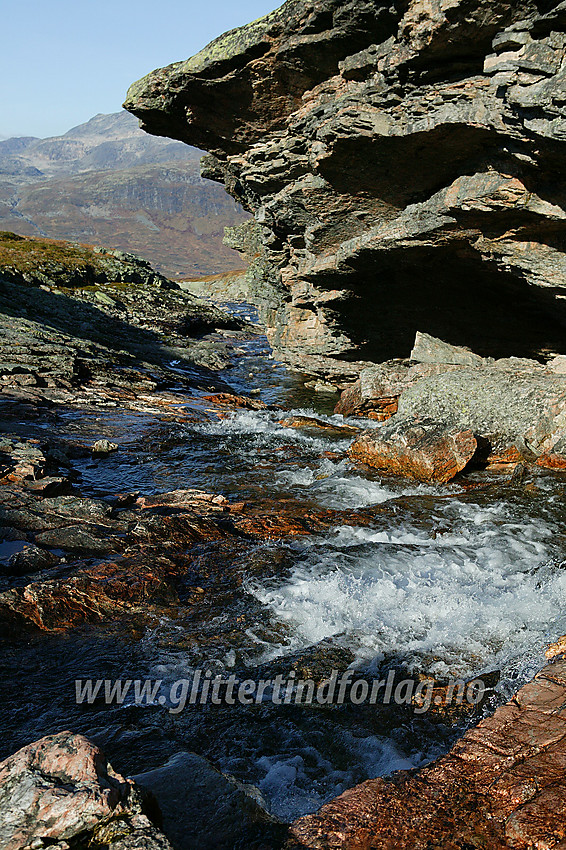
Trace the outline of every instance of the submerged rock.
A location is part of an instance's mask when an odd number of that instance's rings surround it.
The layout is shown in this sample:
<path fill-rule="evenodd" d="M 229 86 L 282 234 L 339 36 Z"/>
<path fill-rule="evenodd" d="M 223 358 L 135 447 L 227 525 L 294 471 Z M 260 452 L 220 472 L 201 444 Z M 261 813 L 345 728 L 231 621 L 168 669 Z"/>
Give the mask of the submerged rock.
<path fill-rule="evenodd" d="M 117 850 L 172 850 L 168 840 L 151 823 L 146 815 L 143 795 L 132 780 L 126 779 L 115 772 L 99 749 L 82 736 L 70 731 L 48 736 L 23 748 L 0 764 L 0 844 L 4 850 L 23 850 L 29 848 L 83 846 L 99 846 Z"/>
<path fill-rule="evenodd" d="M 353 459 L 361 461 L 386 473 L 402 475 L 422 481 L 445 483 L 466 467 L 476 452 L 477 442 L 471 431 L 458 428 L 448 428 L 443 424 L 430 419 L 414 420 L 405 420 L 394 417 L 390 422 L 380 428 L 365 433 L 354 441 L 349 449 L 349 454 Z"/>
<path fill-rule="evenodd" d="M 236 846 L 250 846 L 246 843 L 256 832 L 261 833 L 266 827 L 281 831 L 280 823 L 268 813 L 267 804 L 258 788 L 252 785 L 242 783 L 224 774 L 203 757 L 191 752 L 182 752 L 175 755 L 163 766 L 135 776 L 136 783 L 155 794 L 163 817 L 163 828 L 177 850 L 232 850 Z"/>

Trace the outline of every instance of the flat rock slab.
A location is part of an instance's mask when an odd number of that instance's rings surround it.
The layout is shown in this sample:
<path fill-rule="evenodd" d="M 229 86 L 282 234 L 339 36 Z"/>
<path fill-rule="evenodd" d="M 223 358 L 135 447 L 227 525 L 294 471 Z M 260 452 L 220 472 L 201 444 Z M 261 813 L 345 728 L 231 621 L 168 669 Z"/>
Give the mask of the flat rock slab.
<path fill-rule="evenodd" d="M 409 358 L 420 363 L 435 364 L 445 364 L 471 366 L 480 366 L 484 364 L 484 359 L 467 348 L 459 346 L 452 345 L 425 333 L 417 332 L 414 346 Z"/>
<path fill-rule="evenodd" d="M 547 666 L 509 702 L 464 735 L 447 756 L 414 775 L 402 772 L 390 780 L 372 779 L 348 791 L 324 806 L 316 813 L 297 820 L 291 828 L 292 839 L 287 848 L 316 848 L 320 850 L 407 850 L 481 848 L 485 850 L 566 848 L 566 796 L 564 791 L 566 776 L 566 662 L 561 660 Z"/>
<path fill-rule="evenodd" d="M 459 472 L 465 468 L 477 450 L 477 441 L 471 431 L 446 426 L 432 420 L 399 420 L 395 417 L 383 427 L 367 432 L 354 441 L 349 450 L 349 454 L 354 460 L 358 460 L 384 472 L 409 477 L 421 481 L 444 483 L 451 480 Z"/>

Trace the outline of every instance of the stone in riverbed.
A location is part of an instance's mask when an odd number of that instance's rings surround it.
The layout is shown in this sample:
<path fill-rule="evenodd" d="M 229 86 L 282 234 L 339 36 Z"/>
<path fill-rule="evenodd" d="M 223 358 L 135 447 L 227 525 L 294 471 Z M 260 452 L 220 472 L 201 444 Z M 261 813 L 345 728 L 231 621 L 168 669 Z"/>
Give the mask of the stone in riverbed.
<path fill-rule="evenodd" d="M 261 410 L 266 409 L 267 405 L 259 399 L 254 399 L 244 396 L 237 395 L 225 392 L 204 396 L 203 400 L 208 402 L 216 406 L 227 407 L 235 409 Z"/>
<path fill-rule="evenodd" d="M 417 331 L 414 346 L 409 359 L 422 363 L 429 363 L 471 366 L 479 366 L 484 364 L 484 359 L 467 348 L 449 344 L 428 334 Z"/>
<path fill-rule="evenodd" d="M 266 829 L 281 830 L 282 825 L 267 812 L 267 804 L 256 786 L 241 783 L 233 778 L 222 773 L 203 757 L 192 752 L 182 752 L 175 755 L 163 766 L 134 777 L 135 781 L 155 795 L 163 817 L 163 827 L 177 850 L 232 850 L 236 846 L 250 846 L 244 840 L 256 831 Z"/>
<path fill-rule="evenodd" d="M 20 850 L 31 847 L 57 846 L 58 842 L 69 842 L 70 846 L 103 846 L 115 850 L 119 847 L 130 850 L 171 850 L 171 846 L 165 837 L 154 828 L 144 813 L 144 797 L 131 779 L 126 779 L 115 772 L 99 749 L 82 736 L 71 732 L 62 732 L 42 739 L 23 748 L 0 764 L 0 846 L 5 850 Z"/>
<path fill-rule="evenodd" d="M 362 434 L 349 448 L 350 457 L 387 473 L 402 475 L 422 481 L 445 483 L 466 467 L 477 450 L 477 442 L 472 432 L 461 428 L 447 427 L 443 424 L 430 419 L 416 420 L 403 420 L 396 417 L 382 427 Z"/>
<path fill-rule="evenodd" d="M 343 424 L 341 425 L 333 423 L 329 423 L 314 417 L 302 416 L 295 416 L 287 418 L 278 421 L 279 424 L 286 428 L 301 428 L 314 429 L 328 432 L 336 436 L 345 436 L 352 435 L 361 430 L 355 426 Z"/>
<path fill-rule="evenodd" d="M 22 550 L 13 554 L 6 565 L 0 565 L 0 572 L 10 576 L 23 575 L 52 567 L 59 562 L 59 558 L 53 553 L 32 544 L 26 544 Z"/>
<path fill-rule="evenodd" d="M 120 447 L 115 443 L 111 442 L 106 439 L 100 439 L 93 444 L 92 449 L 93 454 L 108 454 L 117 450 Z"/>
<path fill-rule="evenodd" d="M 163 508 L 197 512 L 202 515 L 217 511 L 228 511 L 235 506 L 230 504 L 228 499 L 220 494 L 212 494 L 196 489 L 181 489 L 153 496 L 140 496 L 135 503 L 141 510 Z"/>

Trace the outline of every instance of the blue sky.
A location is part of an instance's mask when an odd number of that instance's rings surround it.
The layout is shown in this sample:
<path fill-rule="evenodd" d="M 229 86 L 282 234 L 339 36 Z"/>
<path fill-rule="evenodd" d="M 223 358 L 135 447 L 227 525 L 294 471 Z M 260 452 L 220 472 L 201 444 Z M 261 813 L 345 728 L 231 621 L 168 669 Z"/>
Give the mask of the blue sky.
<path fill-rule="evenodd" d="M 282 0 L 138 0 L 9 0 L 2 0 L 1 7 L 0 78 L 0 137 L 27 135 L 43 137 L 61 134 L 99 113 L 119 111 L 129 84 L 155 68 L 188 58 L 222 32 L 260 17 L 280 5 Z"/>

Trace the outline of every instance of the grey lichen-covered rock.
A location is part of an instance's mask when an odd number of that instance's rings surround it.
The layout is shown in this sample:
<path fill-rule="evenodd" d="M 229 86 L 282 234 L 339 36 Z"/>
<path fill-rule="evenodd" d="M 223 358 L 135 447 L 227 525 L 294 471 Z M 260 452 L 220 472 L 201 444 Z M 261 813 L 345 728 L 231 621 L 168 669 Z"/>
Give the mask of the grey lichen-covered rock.
<path fill-rule="evenodd" d="M 513 444 L 534 458 L 549 452 L 566 432 L 566 377 L 543 371 L 514 371 L 502 369 L 494 365 L 480 368 L 464 368 L 425 378 L 404 391 L 399 400 L 398 417 L 431 417 L 448 425 L 470 429 L 477 435 L 489 441 L 493 447 L 504 448 Z"/>
<path fill-rule="evenodd" d="M 108 454 L 115 451 L 119 448 L 118 444 L 111 442 L 106 439 L 100 439 L 95 441 L 91 449 L 93 454 Z"/>
<path fill-rule="evenodd" d="M 485 360 L 470 350 L 463 347 L 451 345 L 425 333 L 417 332 L 410 359 L 421 363 L 478 366 L 485 364 Z"/>
<path fill-rule="evenodd" d="M 565 85 L 566 5 L 558 0 L 456 0 L 389 2 L 362 0 L 289 0 L 281 8 L 252 25 L 225 35 L 192 59 L 154 72 L 130 88 L 126 104 L 150 133 L 177 138 L 210 151 L 204 168 L 207 176 L 223 182 L 230 193 L 255 215 L 257 241 L 252 253 L 261 291 L 257 299 L 274 348 L 291 363 L 347 386 L 368 363 L 406 355 L 419 328 L 454 345 L 469 346 L 481 356 L 542 358 L 562 350 L 566 277 L 566 185 L 561 175 L 566 133 Z"/>

